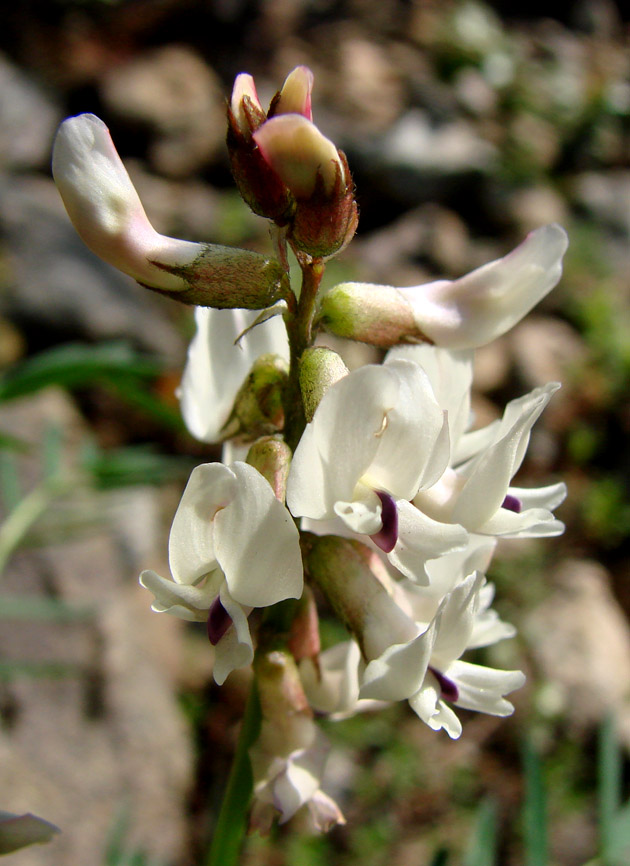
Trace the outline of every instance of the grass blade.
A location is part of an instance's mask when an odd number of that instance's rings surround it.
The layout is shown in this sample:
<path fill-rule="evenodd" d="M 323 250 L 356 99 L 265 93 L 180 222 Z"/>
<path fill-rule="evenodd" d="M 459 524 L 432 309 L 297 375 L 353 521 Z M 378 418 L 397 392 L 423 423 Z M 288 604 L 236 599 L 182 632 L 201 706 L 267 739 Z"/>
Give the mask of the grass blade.
<path fill-rule="evenodd" d="M 523 755 L 525 794 L 523 809 L 523 825 L 524 861 L 525 866 L 547 866 L 548 859 L 547 799 L 540 759 L 530 740 L 525 740 Z"/>

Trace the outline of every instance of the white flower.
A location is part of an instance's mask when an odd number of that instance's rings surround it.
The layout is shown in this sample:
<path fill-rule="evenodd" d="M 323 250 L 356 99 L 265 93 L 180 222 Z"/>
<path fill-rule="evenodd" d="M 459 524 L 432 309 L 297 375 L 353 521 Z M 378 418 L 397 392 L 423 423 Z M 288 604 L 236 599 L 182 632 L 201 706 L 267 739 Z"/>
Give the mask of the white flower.
<path fill-rule="evenodd" d="M 440 280 L 421 285 L 402 288 L 350 282 L 337 285 L 322 298 L 321 311 L 324 325 L 334 333 L 384 347 L 390 347 L 402 342 L 416 342 L 423 339 L 449 349 L 472 349 L 482 346 L 503 335 L 527 314 L 558 282 L 562 273 L 562 259 L 568 245 L 567 235 L 559 225 L 551 224 L 532 232 L 515 250 L 502 258 L 487 264 L 456 280 Z"/>
<path fill-rule="evenodd" d="M 524 675 L 518 671 L 502 671 L 461 661 L 460 657 L 466 649 L 507 637 L 512 633 L 510 628 L 496 619 L 494 630 L 487 629 L 489 594 L 483 592 L 486 578 L 479 572 L 475 572 L 462 581 L 444 600 L 430 624 L 418 624 L 421 632 L 411 641 L 391 645 L 379 656 L 369 661 L 363 675 L 360 697 L 384 700 L 408 700 L 411 707 L 428 726 L 435 730 L 444 728 L 450 737 L 457 738 L 461 733 L 461 723 L 449 704 L 468 709 L 500 716 L 510 715 L 514 707 L 504 696 L 524 684 Z"/>
<path fill-rule="evenodd" d="M 107 126 L 95 115 L 83 114 L 66 120 L 60 127 L 55 140 L 52 165 L 54 178 L 72 222 L 86 244 L 103 259 L 139 281 L 167 290 L 175 290 L 186 287 L 182 279 L 160 268 L 155 262 L 163 261 L 181 265 L 189 263 L 199 255 L 201 245 L 162 236 L 151 226 L 135 189 L 113 143 Z"/>
<path fill-rule="evenodd" d="M 269 829 L 274 818 L 278 816 L 281 824 L 287 822 L 303 807 L 307 807 L 316 829 L 326 831 L 337 823 L 345 823 L 345 819 L 334 801 L 323 792 L 320 786 L 328 751 L 328 742 L 315 723 L 305 697 L 294 660 L 287 652 L 275 650 L 256 654 L 257 687 L 261 711 L 261 724 L 260 735 L 249 751 L 254 781 L 254 800 L 249 826 L 264 833 Z"/>
<path fill-rule="evenodd" d="M 447 421 L 434 396 L 426 373 L 414 362 L 395 360 L 383 366 L 370 365 L 357 370 L 335 383 L 324 395 L 294 454 L 287 487 L 287 505 L 293 514 L 315 520 L 329 520 L 337 516 L 348 530 L 368 536 L 392 558 L 403 573 L 420 574 L 426 560 L 466 545 L 467 533 L 462 527 L 434 521 L 409 503 L 417 492 L 435 485 L 448 466 L 450 454 Z"/>
<path fill-rule="evenodd" d="M 336 720 L 347 718 L 355 713 L 380 708 L 384 702 L 368 700 L 359 700 L 359 670 L 361 663 L 361 652 L 357 643 L 352 639 L 334 645 L 320 653 L 316 660 L 309 658 L 301 660 L 298 667 L 302 684 L 310 705 L 316 712 L 323 713 Z"/>
<path fill-rule="evenodd" d="M 553 536 L 563 533 L 564 525 L 554 518 L 552 510 L 565 499 L 566 487 L 561 483 L 538 489 L 528 490 L 510 487 L 510 482 L 520 467 L 528 446 L 532 427 L 541 414 L 554 392 L 561 386 L 557 383 L 549 383 L 508 404 L 501 420 L 481 430 L 464 435 L 459 444 L 461 453 L 472 451 L 472 455 L 463 464 L 444 472 L 436 485 L 418 492 L 413 501 L 415 506 L 434 519 L 460 524 L 470 532 L 505 537 Z"/>
<path fill-rule="evenodd" d="M 174 518 L 169 539 L 169 563 L 173 580 L 165 579 L 148 569 L 141 574 L 140 583 L 155 594 L 154 610 L 173 614 L 189 620 L 207 621 L 210 640 L 216 644 L 217 654 L 214 675 L 220 685 L 233 669 L 251 663 L 253 653 L 247 618 L 252 608 L 268 606 L 287 598 L 298 598 L 302 592 L 303 578 L 298 533 L 288 511 L 275 497 L 268 482 L 251 466 L 237 462 L 230 467 L 217 463 L 204 464 L 194 468 Z"/>
<path fill-rule="evenodd" d="M 69 216 L 76 230 L 90 249 L 107 262 L 149 288 L 176 294 L 186 303 L 196 303 L 223 308 L 265 309 L 287 295 L 286 278 L 279 264 L 255 252 L 216 245 L 194 243 L 161 235 L 151 225 L 129 176 L 116 150 L 106 125 L 94 115 L 83 114 L 63 121 L 57 133 L 54 145 L 52 167 L 53 175 Z"/>
<path fill-rule="evenodd" d="M 518 247 L 502 258 L 489 263 L 454 281 L 442 280 L 414 288 L 399 289 L 411 304 L 418 327 L 436 344 L 454 349 L 475 348 L 486 344 L 504 334 L 526 315 L 558 282 L 562 273 L 562 258 L 569 244 L 566 233 L 558 224 L 550 224 L 530 233 Z"/>
<path fill-rule="evenodd" d="M 303 747 L 294 749 L 284 755 L 265 755 L 265 725 L 259 742 L 250 751 L 255 778 L 254 801 L 250 822 L 251 827 L 264 833 L 268 830 L 274 815 L 279 815 L 279 824 L 285 824 L 304 806 L 308 808 L 315 829 L 322 832 L 327 831 L 337 824 L 345 824 L 345 820 L 337 804 L 321 790 L 320 786 L 329 747 L 325 737 L 310 718 L 301 720 Z"/>
<path fill-rule="evenodd" d="M 280 316 L 273 317 L 247 331 L 258 316 L 257 312 L 242 309 L 220 310 L 199 306 L 195 311 L 196 332 L 190 344 L 180 389 L 181 410 L 186 424 L 191 434 L 201 441 L 216 442 L 221 439 L 221 431 L 228 419 L 237 393 L 257 358 L 265 354 L 276 354 L 288 362 L 289 358 L 288 341 L 285 326 Z"/>

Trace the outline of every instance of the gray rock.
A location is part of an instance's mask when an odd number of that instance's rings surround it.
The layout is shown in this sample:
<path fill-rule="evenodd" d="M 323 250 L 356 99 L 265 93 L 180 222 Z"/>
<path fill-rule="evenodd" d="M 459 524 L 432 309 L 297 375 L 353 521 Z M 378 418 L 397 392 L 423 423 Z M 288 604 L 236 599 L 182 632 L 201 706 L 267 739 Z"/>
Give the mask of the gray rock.
<path fill-rule="evenodd" d="M 50 145 L 55 129 L 61 119 L 61 110 L 52 95 L 10 62 L 4 55 L 0 54 L 0 166 L 20 169 L 41 167 L 49 163 Z"/>
<path fill-rule="evenodd" d="M 4 180 L 1 184 L 0 209 L 0 225 L 5 238 L 10 282 L 0 296 L 0 314 L 19 322 L 27 330 L 39 329 L 46 342 L 55 342 L 48 334 L 57 331 L 60 338 L 93 340 L 126 339 L 142 349 L 178 364 L 183 356 L 182 340 L 167 313 L 169 302 L 154 296 L 92 254 L 79 238 L 69 221 L 54 184 L 44 178 L 25 177 Z"/>
<path fill-rule="evenodd" d="M 630 631 L 627 620 L 611 589 L 609 576 L 602 566 L 592 561 L 566 560 L 554 575 L 556 590 L 526 619 L 525 630 L 533 655 L 548 685 L 547 697 L 551 688 L 555 709 L 564 713 L 575 730 L 584 731 L 597 725 L 611 712 L 616 716 L 620 736 L 626 748 L 630 748 Z"/>
<path fill-rule="evenodd" d="M 27 601 L 53 598 L 85 614 L 67 621 L 2 621 L 0 650 L 5 668 L 14 665 L 14 674 L 3 686 L 2 699 L 7 721 L 0 732 L 0 789 L 3 793 L 3 806 L 14 811 L 32 811 L 57 824 L 63 832 L 49 844 L 27 849 L 20 854 L 22 866 L 50 866 L 57 863 L 102 866 L 106 841 L 121 814 L 129 820 L 125 846 L 169 863 L 182 856 L 186 837 L 185 800 L 193 776 L 190 738 L 176 700 L 172 672 L 181 651 L 179 644 L 180 622 L 170 617 L 158 617 L 150 611 L 150 597 L 137 583 L 137 574 L 143 564 L 135 559 L 161 532 L 156 520 L 158 508 L 146 508 L 147 495 L 155 499 L 156 491 L 130 490 L 115 503 L 127 537 L 123 539 L 113 525 L 101 522 L 92 532 L 40 548 L 22 550 L 13 556 L 3 576 L 3 592 Z M 2 430 L 16 434 L 26 432 L 35 443 L 53 420 L 68 434 L 67 458 L 71 461 L 83 427 L 68 398 L 60 392 L 50 391 L 2 407 Z M 55 664 L 62 669 L 58 675 L 23 676 L 16 671 L 25 663 Z M 25 481 L 32 482 L 42 469 L 36 455 L 21 461 Z M 107 513 L 107 495 L 98 495 L 101 511 Z"/>

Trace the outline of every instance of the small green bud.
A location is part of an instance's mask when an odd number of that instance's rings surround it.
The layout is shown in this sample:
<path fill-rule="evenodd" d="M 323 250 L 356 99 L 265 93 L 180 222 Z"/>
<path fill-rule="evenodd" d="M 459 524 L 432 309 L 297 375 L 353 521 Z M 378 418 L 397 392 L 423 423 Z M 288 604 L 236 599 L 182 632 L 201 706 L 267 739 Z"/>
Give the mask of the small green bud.
<path fill-rule="evenodd" d="M 324 347 L 313 347 L 305 350 L 300 360 L 299 379 L 303 402 L 305 415 L 307 422 L 311 421 L 319 403 L 330 386 L 348 374 L 348 370 L 340 356 L 331 349 Z"/>
<path fill-rule="evenodd" d="M 225 437 L 238 436 L 250 441 L 255 438 L 272 434 L 282 429 L 284 421 L 282 394 L 287 378 L 287 369 L 285 361 L 277 355 L 267 354 L 259 357 L 254 363 L 250 372 L 237 394 L 231 414 L 224 428 Z"/>
<path fill-rule="evenodd" d="M 286 486 L 291 459 L 291 450 L 284 440 L 277 436 L 266 436 L 259 439 L 250 447 L 247 457 L 247 462 L 255 468 L 270 484 L 276 497 L 280 502 L 285 503 Z"/>

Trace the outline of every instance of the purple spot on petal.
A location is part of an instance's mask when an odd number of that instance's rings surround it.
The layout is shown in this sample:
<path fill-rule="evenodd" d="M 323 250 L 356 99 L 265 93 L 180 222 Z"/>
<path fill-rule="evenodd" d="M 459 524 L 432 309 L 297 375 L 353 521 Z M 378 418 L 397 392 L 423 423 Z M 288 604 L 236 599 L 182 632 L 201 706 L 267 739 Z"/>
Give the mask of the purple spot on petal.
<path fill-rule="evenodd" d="M 232 619 L 221 603 L 218 596 L 212 603 L 208 612 L 207 627 L 207 631 L 208 637 L 212 645 L 216 645 L 226 633 L 232 624 Z"/>
<path fill-rule="evenodd" d="M 506 509 L 516 513 L 520 513 L 522 509 L 522 504 L 520 500 L 516 497 L 510 494 L 507 494 L 501 506 Z"/>
<path fill-rule="evenodd" d="M 433 667 L 429 666 L 428 670 L 433 674 L 439 684 L 442 698 L 449 701 L 456 701 L 459 696 L 459 691 L 456 684 Z"/>
<path fill-rule="evenodd" d="M 375 491 L 381 502 L 382 508 L 381 512 L 382 528 L 376 533 L 370 536 L 376 545 L 382 550 L 387 553 L 391 552 L 395 546 L 398 538 L 398 514 L 395 500 L 391 495 L 382 491 Z"/>

